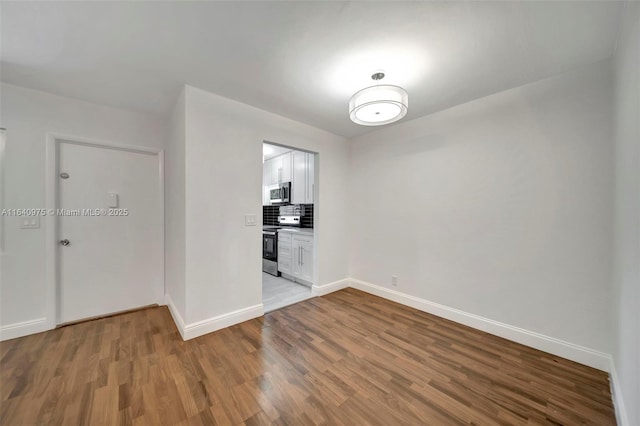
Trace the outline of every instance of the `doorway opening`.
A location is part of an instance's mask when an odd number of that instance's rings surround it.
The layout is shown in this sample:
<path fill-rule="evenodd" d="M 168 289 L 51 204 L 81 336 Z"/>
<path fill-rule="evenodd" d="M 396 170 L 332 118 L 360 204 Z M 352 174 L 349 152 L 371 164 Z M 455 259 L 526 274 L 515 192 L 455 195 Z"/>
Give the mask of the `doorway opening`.
<path fill-rule="evenodd" d="M 314 214 L 317 210 L 317 172 L 318 154 L 265 141 L 263 145 L 263 172 L 262 191 L 263 219 L 262 238 L 263 246 L 262 299 L 265 312 L 269 312 L 313 297 L 312 288 L 316 280 L 316 223 Z"/>

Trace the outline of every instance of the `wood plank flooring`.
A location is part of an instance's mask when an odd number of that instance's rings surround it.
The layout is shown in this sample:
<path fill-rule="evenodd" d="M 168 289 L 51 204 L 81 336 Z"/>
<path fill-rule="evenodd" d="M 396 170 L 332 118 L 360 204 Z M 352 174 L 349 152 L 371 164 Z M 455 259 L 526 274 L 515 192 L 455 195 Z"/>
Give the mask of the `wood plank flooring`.
<path fill-rule="evenodd" d="M 183 343 L 165 306 L 84 323 L 0 343 L 0 424 L 5 425 L 130 425 L 256 425 L 260 424 L 395 425 L 495 424 L 510 425 L 539 424 L 615 424 L 607 374 L 353 289 L 347 289 L 319 298 L 310 299 L 229 328 Z"/>

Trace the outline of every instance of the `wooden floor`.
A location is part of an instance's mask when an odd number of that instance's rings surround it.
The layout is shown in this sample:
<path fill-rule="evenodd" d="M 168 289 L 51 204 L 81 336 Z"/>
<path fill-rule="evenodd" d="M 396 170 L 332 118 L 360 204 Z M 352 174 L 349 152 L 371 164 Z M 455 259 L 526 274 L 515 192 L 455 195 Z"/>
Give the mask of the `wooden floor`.
<path fill-rule="evenodd" d="M 161 425 L 308 424 L 350 425 L 539 424 L 615 424 L 607 374 L 351 289 L 346 289 L 324 297 L 307 300 L 244 323 L 183 343 L 165 306 L 89 322 L 5 342 L 0 345 L 1 367 L 1 425 L 78 425 L 137 424 Z"/>

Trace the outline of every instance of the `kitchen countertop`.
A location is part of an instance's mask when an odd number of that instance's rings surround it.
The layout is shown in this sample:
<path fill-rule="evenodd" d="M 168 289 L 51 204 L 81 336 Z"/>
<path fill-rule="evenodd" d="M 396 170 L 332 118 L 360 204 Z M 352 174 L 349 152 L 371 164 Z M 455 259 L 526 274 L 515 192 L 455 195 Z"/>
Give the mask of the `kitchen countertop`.
<path fill-rule="evenodd" d="M 286 228 L 285 227 L 278 229 L 278 232 L 284 232 L 302 234 L 309 235 L 313 235 L 314 232 L 313 228 Z"/>

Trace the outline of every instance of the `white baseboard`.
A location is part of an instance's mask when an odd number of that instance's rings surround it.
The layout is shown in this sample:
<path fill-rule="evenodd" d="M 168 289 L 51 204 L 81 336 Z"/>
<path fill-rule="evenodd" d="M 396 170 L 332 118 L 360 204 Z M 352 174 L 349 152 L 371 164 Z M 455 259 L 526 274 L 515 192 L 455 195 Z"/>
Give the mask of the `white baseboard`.
<path fill-rule="evenodd" d="M 165 303 L 168 307 L 175 324 L 183 340 L 186 340 L 184 336 L 185 323 L 169 294 L 165 294 Z"/>
<path fill-rule="evenodd" d="M 614 405 L 615 412 L 617 424 L 621 426 L 625 426 L 630 425 L 627 414 L 623 398 L 622 392 L 613 357 L 609 356 L 610 365 L 609 372 L 612 398 Z"/>
<path fill-rule="evenodd" d="M 604 371 L 608 372 L 611 366 L 609 354 L 601 352 L 545 335 L 496 321 L 433 302 L 369 283 L 355 279 L 349 279 L 351 287 L 444 318 L 536 349 Z"/>
<path fill-rule="evenodd" d="M 186 324 L 169 295 L 165 294 L 165 302 L 169 309 L 178 330 L 183 340 L 188 340 L 219 330 L 251 319 L 264 316 L 264 309 L 262 304 L 252 306 L 200 321 L 189 324 Z"/>
<path fill-rule="evenodd" d="M 188 340 L 194 338 L 246 321 L 259 317 L 264 316 L 264 308 L 263 304 L 260 304 L 234 311 L 221 315 L 200 321 L 188 324 L 184 327 L 183 340 Z"/>
<path fill-rule="evenodd" d="M 313 296 L 323 296 L 330 293 L 346 288 L 350 286 L 350 281 L 347 279 L 343 279 L 326 284 L 317 286 L 318 285 L 312 285 L 312 292 Z"/>
<path fill-rule="evenodd" d="M 40 318 L 36 319 L 12 324 L 11 324 L 0 327 L 0 341 L 2 341 L 16 338 L 49 330 L 53 328 L 47 321 L 46 318 Z"/>

